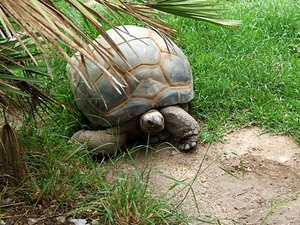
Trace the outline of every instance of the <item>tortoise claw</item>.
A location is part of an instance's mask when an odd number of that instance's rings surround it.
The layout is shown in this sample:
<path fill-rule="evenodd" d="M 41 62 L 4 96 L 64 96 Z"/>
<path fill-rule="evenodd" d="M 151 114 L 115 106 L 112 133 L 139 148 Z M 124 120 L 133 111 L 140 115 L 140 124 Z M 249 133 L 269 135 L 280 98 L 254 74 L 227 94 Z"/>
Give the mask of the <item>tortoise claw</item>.
<path fill-rule="evenodd" d="M 196 147 L 197 143 L 198 142 L 191 142 L 189 143 L 184 143 L 180 144 L 178 148 L 181 150 L 186 151 L 192 150 L 192 149 Z"/>

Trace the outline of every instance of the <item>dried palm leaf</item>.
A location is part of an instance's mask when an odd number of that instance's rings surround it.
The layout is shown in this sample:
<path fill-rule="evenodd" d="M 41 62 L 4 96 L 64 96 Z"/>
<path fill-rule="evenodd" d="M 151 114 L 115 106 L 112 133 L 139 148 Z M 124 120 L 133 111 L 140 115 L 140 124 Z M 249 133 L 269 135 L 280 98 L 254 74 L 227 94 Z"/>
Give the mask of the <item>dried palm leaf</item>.
<path fill-rule="evenodd" d="M 154 9 L 178 16 L 195 19 L 207 22 L 226 27 L 234 27 L 239 26 L 243 23 L 239 20 L 231 20 L 225 19 L 216 12 L 226 10 L 223 8 L 224 4 L 220 3 L 216 1 L 208 0 L 210 1 L 202 0 L 163 0 L 149 1 L 145 1 L 137 0 L 142 4 L 147 6 L 150 8 Z M 223 6 L 221 8 L 217 8 L 217 6 Z"/>
<path fill-rule="evenodd" d="M 17 132 L 11 127 L 7 121 L 5 110 L 3 114 L 4 120 L 4 124 L 1 131 L 0 138 L 0 161 L 2 162 L 2 166 L 3 170 L 7 173 L 8 177 L 14 177 L 18 182 L 20 181 L 25 177 L 27 170 L 26 164 L 24 162 L 25 149 L 22 141 Z"/>

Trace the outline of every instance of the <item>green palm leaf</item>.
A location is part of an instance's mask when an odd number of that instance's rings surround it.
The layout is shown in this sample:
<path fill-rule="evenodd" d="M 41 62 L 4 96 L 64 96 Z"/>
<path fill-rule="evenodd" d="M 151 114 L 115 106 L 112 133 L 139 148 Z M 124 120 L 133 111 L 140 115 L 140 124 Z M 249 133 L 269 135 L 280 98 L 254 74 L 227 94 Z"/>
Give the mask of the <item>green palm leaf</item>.
<path fill-rule="evenodd" d="M 200 20 L 222 26 L 231 27 L 240 26 L 242 23 L 238 20 L 229 20 L 225 19 L 216 12 L 220 11 L 225 9 L 216 7 L 222 5 L 214 1 L 196 0 L 157 0 L 155 1 L 145 1 L 147 2 L 140 1 L 142 5 L 143 3 L 147 6 L 154 9 L 171 14 L 178 16 L 195 19 Z"/>

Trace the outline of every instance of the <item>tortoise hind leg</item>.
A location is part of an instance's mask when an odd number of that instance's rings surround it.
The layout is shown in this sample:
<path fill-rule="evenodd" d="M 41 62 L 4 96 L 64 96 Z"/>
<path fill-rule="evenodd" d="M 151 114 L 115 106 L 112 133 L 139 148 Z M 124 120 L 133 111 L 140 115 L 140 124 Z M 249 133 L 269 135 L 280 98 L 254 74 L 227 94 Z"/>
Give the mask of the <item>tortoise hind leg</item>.
<path fill-rule="evenodd" d="M 172 136 L 179 139 L 180 143 L 179 145 L 179 149 L 187 151 L 193 149 L 197 145 L 200 128 L 198 122 L 190 115 L 189 115 L 187 111 L 178 106 L 169 106 L 161 109 L 160 111 L 164 117 L 166 129 L 170 132 Z"/>
<path fill-rule="evenodd" d="M 100 130 L 96 131 L 86 130 L 81 130 L 77 132 L 71 137 L 71 141 L 79 142 L 81 144 L 88 143 L 88 147 L 89 149 L 97 154 L 104 155 L 110 155 L 114 154 L 117 148 L 123 146 L 126 142 L 127 138 L 127 134 L 126 133 L 118 134 L 115 129 L 111 128 L 112 129 Z"/>

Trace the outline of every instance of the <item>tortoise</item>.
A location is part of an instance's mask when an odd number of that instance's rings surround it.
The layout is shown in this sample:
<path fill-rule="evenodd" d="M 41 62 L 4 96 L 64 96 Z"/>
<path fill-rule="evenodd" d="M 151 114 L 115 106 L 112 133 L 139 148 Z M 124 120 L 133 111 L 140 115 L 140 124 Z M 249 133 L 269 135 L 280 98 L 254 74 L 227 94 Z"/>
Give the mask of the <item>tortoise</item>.
<path fill-rule="evenodd" d="M 116 148 L 124 146 L 127 142 L 140 139 L 148 139 L 152 143 L 165 140 L 171 135 L 178 142 L 178 149 L 186 151 L 193 149 L 197 144 L 200 127 L 197 122 L 187 111 L 187 104 L 194 98 L 192 72 L 187 58 L 179 47 L 172 40 L 167 41 L 154 31 L 146 28 L 128 25 L 111 29 L 106 32 L 118 46 L 126 58 L 129 65 L 113 50 L 109 44 L 101 35 L 94 40 L 92 50 L 97 56 L 98 62 L 112 74 L 118 82 L 124 84 L 124 88 L 118 91 L 111 80 L 104 71 L 89 60 L 85 58 L 85 67 L 80 61 L 80 53 L 76 53 L 71 59 L 76 66 L 77 70 L 68 65 L 67 72 L 76 104 L 81 111 L 98 130 L 81 130 L 75 133 L 71 139 L 81 143 L 89 142 L 89 149 L 99 148 L 96 152 L 103 154 L 111 154 L 115 152 Z M 113 60 L 120 67 L 122 77 L 118 76 L 115 71 L 107 64 L 107 60 Z M 106 48 L 113 57 L 105 58 L 94 49 L 98 47 Z M 82 76 L 87 76 L 86 67 L 89 74 L 89 79 L 84 80 Z M 96 87 L 92 90 L 87 84 L 92 84 Z"/>

